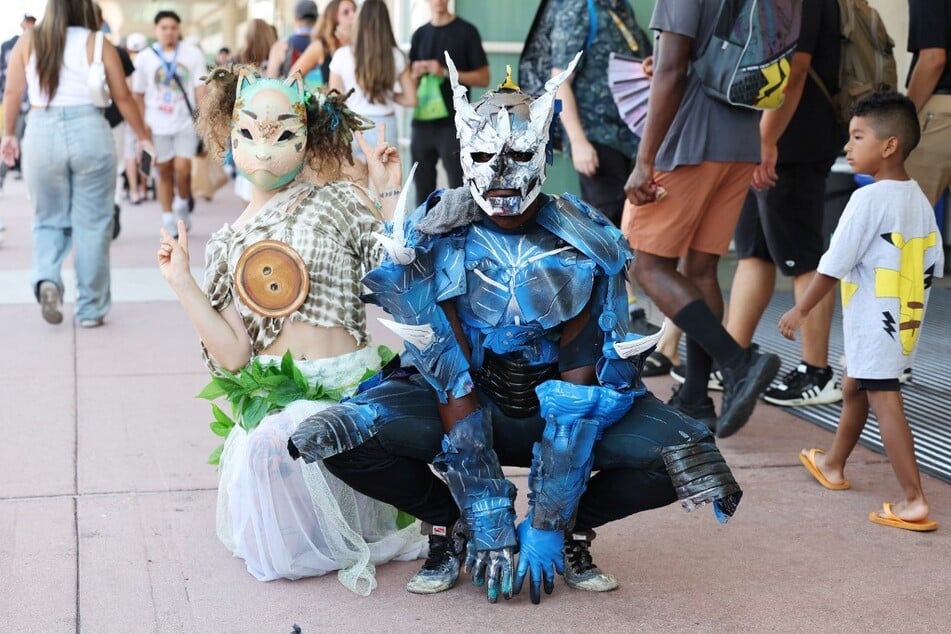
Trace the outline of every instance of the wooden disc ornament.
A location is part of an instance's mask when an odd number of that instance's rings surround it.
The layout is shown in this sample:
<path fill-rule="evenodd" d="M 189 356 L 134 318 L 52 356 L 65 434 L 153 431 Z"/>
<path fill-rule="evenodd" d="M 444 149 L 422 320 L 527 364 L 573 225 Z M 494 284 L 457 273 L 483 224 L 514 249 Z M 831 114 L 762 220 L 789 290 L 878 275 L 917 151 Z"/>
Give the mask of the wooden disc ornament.
<path fill-rule="evenodd" d="M 300 255 L 286 243 L 274 240 L 265 240 L 256 243 L 245 249 L 237 263 L 235 276 L 236 292 L 243 303 L 253 311 L 266 317 L 276 318 L 285 317 L 295 312 L 306 300 L 309 290 L 309 272 Z"/>

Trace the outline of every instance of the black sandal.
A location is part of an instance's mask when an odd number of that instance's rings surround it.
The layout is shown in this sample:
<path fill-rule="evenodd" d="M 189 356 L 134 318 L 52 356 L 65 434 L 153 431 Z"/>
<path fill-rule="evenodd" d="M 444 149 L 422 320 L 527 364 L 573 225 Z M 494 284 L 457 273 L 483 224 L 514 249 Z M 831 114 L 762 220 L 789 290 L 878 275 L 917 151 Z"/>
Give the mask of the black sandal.
<path fill-rule="evenodd" d="M 651 377 L 667 375 L 673 366 L 671 360 L 661 352 L 654 350 L 645 360 L 643 369 L 641 375 L 643 377 Z"/>

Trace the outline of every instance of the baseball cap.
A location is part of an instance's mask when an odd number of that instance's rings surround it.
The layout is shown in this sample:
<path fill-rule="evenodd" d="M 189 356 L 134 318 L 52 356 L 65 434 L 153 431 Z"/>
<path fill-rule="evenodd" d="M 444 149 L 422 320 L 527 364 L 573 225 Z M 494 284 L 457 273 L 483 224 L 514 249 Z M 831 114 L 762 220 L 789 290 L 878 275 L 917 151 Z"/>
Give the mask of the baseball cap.
<path fill-rule="evenodd" d="M 300 0 L 295 4 L 294 13 L 295 19 L 301 20 L 306 19 L 316 20 L 318 16 L 318 9 L 316 3 L 312 0 Z"/>
<path fill-rule="evenodd" d="M 135 32 L 128 35 L 126 39 L 126 48 L 132 52 L 141 52 L 147 45 L 147 39 L 145 35 L 141 33 Z"/>
<path fill-rule="evenodd" d="M 29 20 L 36 21 L 36 17 L 31 13 L 27 12 L 23 14 L 23 20 Z"/>

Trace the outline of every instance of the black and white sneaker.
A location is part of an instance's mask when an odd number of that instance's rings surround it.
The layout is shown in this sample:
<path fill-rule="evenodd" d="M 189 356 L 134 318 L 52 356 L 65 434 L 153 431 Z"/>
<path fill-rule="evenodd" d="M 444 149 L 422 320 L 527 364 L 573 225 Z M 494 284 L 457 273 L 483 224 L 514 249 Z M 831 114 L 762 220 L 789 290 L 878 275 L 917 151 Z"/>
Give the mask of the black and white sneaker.
<path fill-rule="evenodd" d="M 460 572 L 460 561 L 455 551 L 452 538 L 444 535 L 430 534 L 429 539 L 429 551 L 427 559 L 420 570 L 406 585 L 407 591 L 417 594 L 432 594 L 451 589 L 458 580 Z"/>
<path fill-rule="evenodd" d="M 775 383 L 764 393 L 763 398 L 768 403 L 780 406 L 789 407 L 835 403 L 842 399 L 842 392 L 833 379 L 833 371 L 831 367 L 819 368 L 802 362 Z"/>

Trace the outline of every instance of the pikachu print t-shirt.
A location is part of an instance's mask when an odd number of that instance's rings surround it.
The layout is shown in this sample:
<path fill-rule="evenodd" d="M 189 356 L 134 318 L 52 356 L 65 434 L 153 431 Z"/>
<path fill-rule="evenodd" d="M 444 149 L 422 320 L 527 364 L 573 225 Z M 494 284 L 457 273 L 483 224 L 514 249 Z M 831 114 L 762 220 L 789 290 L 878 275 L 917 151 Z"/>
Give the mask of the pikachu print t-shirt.
<path fill-rule="evenodd" d="M 846 367 L 847 376 L 864 379 L 895 379 L 912 364 L 930 293 L 932 278 L 942 276 L 944 265 L 943 249 L 933 210 L 915 181 L 882 180 L 858 189 L 851 197 L 833 234 L 830 246 L 818 264 L 818 272 L 841 280 Z"/>

